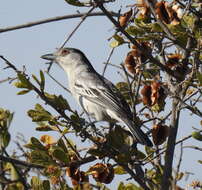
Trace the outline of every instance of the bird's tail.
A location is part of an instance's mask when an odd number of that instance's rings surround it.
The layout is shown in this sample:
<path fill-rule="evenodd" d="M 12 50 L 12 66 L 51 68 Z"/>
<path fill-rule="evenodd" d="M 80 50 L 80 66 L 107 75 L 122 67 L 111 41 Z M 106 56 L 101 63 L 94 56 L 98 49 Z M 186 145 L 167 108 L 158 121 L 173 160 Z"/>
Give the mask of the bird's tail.
<path fill-rule="evenodd" d="M 133 123 L 134 122 L 129 121 L 125 121 L 125 122 L 129 129 L 133 137 L 137 140 L 138 140 L 138 142 L 142 144 L 147 146 L 152 147 L 153 145 L 151 141 L 148 137 L 139 127 L 135 127 Z"/>

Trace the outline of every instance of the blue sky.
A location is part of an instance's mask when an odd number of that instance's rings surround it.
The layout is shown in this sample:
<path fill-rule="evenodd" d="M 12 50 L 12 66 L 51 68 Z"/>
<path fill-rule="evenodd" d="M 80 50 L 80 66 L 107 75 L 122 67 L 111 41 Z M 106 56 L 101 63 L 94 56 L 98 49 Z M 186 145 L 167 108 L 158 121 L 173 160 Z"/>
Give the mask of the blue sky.
<path fill-rule="evenodd" d="M 63 43 L 66 38 L 71 32 L 80 20 L 79 18 L 77 19 L 65 20 L 24 29 L 4 33 L 0 33 L 0 54 L 4 56 L 13 63 L 20 69 L 25 65 L 27 73 L 38 75 L 40 70 L 46 70 L 47 67 L 39 56 L 53 51 Z M 76 11 L 87 12 L 87 8 L 76 8 L 67 4 L 64 0 L 47 0 L 39 1 L 41 0 L 30 1 L 24 0 L 18 1 L 8 0 L 1 2 L 0 19 L 0 28 L 2 28 L 56 16 L 58 16 L 76 13 Z M 109 43 L 107 39 L 113 34 L 113 26 L 105 17 L 90 17 L 84 22 L 68 43 L 67 46 L 80 49 L 85 53 L 96 69 L 101 73 L 104 65 L 102 63 L 106 61 L 110 51 Z M 1 83 L 0 86 L 1 97 L 0 106 L 15 112 L 15 116 L 11 130 L 12 137 L 15 138 L 18 132 L 24 134 L 27 140 L 32 136 L 39 136 L 42 134 L 35 131 L 35 126 L 28 117 L 26 113 L 28 109 L 33 108 L 36 103 L 43 103 L 32 93 L 22 96 L 17 96 L 16 94 L 19 90 L 7 83 Z M 198 174 L 198 178 L 202 176 L 202 172 L 199 169 L 200 165 L 195 162 L 200 158 L 200 152 L 192 151 L 189 150 L 184 152 L 186 160 L 182 167 L 183 171 L 188 170 L 191 172 Z M 199 119 L 195 117 L 183 112 L 180 127 L 179 138 L 190 134 L 192 126 L 199 127 Z M 47 82 L 46 90 L 52 93 L 64 95 L 72 106 L 76 109 L 78 108 L 71 96 L 46 76 Z M 121 47 L 116 50 L 112 57 L 112 64 L 120 64 L 124 59 L 127 52 L 127 47 Z M 51 70 L 51 74 L 64 85 L 67 85 L 67 79 L 63 71 L 56 66 L 53 66 Z M 110 66 L 106 73 L 107 78 L 114 82 L 118 80 L 121 76 L 112 68 Z M 0 61 L 0 80 L 1 80 L 13 75 L 12 70 L 3 70 L 4 66 L 2 61 Z M 196 140 L 190 140 L 185 144 L 190 145 L 200 145 Z M 116 11 L 120 6 L 122 1 L 118 0 L 115 6 Z M 192 177 L 188 180 L 195 179 L 196 178 Z M 128 4 L 132 3 L 128 0 Z"/>

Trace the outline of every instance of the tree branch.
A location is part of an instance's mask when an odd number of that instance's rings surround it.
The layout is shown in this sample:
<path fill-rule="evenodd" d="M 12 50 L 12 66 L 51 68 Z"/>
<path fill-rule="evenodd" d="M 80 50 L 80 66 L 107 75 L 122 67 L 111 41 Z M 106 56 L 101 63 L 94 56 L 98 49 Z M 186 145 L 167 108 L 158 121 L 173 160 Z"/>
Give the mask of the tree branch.
<path fill-rule="evenodd" d="M 132 37 L 125 31 L 123 27 L 121 27 L 119 23 L 113 18 L 113 14 L 112 16 L 111 13 L 107 11 L 105 7 L 103 6 L 102 2 L 99 2 L 99 0 L 94 0 L 97 4 L 97 5 L 103 12 L 108 18 L 119 30 L 125 37 L 141 51 L 145 53 L 144 54 L 150 61 L 156 65 L 161 68 L 161 70 L 166 72 L 173 77 L 179 79 L 179 77 L 175 75 L 175 74 L 171 69 L 164 65 L 160 62 L 159 61 L 159 60 L 155 58 L 147 51 L 145 51 L 145 48 L 144 48 Z"/>
<path fill-rule="evenodd" d="M 179 125 L 180 109 L 179 111 L 178 106 L 179 101 L 177 99 L 173 99 L 172 108 L 172 114 L 170 130 L 170 135 L 168 138 L 166 152 L 165 159 L 165 163 L 163 171 L 163 175 L 161 183 L 161 190 L 169 190 L 171 184 L 170 184 L 172 173 L 172 168 L 174 155 L 175 145 L 178 127 Z"/>
<path fill-rule="evenodd" d="M 47 19 L 43 19 L 38 21 L 29 22 L 27 23 L 14 26 L 12 26 L 0 29 L 0 33 L 2 33 L 15 30 L 31 27 L 38 25 L 49 23 L 53 22 L 58 21 L 69 19 L 82 17 L 83 16 L 87 14 L 85 13 L 78 13 L 80 14 L 76 14 L 60 16 L 52 17 Z M 104 16 L 106 15 L 102 13 L 104 12 L 94 12 L 96 13 L 91 13 L 87 15 L 89 16 Z M 119 16 L 119 14 L 114 12 L 110 12 L 111 15 L 117 17 Z"/>
<path fill-rule="evenodd" d="M 10 162 L 14 164 L 23 166 L 31 168 L 44 169 L 44 166 L 39 165 L 30 163 L 20 160 L 9 157 L 4 156 L 0 155 L 0 160 L 6 162 Z"/>

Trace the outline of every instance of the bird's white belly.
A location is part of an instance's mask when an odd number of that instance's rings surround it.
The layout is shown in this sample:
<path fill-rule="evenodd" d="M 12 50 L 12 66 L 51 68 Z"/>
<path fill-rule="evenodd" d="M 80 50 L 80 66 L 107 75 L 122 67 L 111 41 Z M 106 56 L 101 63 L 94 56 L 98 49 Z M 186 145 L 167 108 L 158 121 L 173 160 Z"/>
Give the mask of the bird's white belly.
<path fill-rule="evenodd" d="M 89 115 L 95 119 L 95 120 L 100 121 L 108 121 L 109 119 L 109 117 L 105 109 L 106 108 L 101 107 L 101 106 L 94 103 L 86 99 L 83 99 L 83 106 L 88 115 Z"/>
<path fill-rule="evenodd" d="M 75 97 L 77 101 L 87 114 L 91 117 L 97 121 L 107 121 L 111 122 L 120 121 L 120 117 L 119 119 L 116 114 L 112 111 L 101 106 L 100 105 L 93 102 L 83 97 L 81 99 L 81 96 L 75 93 L 74 96 Z"/>

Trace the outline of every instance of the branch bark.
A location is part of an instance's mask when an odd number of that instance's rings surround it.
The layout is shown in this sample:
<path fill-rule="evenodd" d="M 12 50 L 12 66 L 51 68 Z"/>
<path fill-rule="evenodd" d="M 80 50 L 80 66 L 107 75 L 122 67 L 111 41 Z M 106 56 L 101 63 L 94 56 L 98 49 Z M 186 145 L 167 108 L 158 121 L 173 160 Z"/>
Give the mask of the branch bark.
<path fill-rule="evenodd" d="M 172 108 L 171 122 L 170 131 L 170 135 L 167 142 L 167 146 L 165 158 L 165 163 L 163 171 L 163 176 L 161 184 L 161 190 L 169 190 L 171 184 L 170 184 L 172 173 L 172 168 L 174 155 L 175 145 L 179 123 L 180 111 L 178 108 L 178 103 L 180 102 L 176 99 L 173 99 Z"/>
<path fill-rule="evenodd" d="M 9 157 L 8 157 L 1 155 L 0 154 L 0 159 L 1 161 L 14 163 L 14 164 L 23 166 L 31 168 L 44 169 L 44 166 L 42 166 L 35 164 L 30 163 L 20 160 Z"/>
<path fill-rule="evenodd" d="M 14 26 L 12 26 L 0 29 L 0 33 L 2 33 L 15 30 L 31 27 L 38 25 L 49 23 L 53 22 L 58 21 L 69 19 L 82 17 L 87 14 L 85 13 L 78 13 L 80 14 L 76 14 L 60 16 L 52 17 L 47 19 L 43 19 L 38 21 L 29 22 L 27 23 Z M 89 16 L 104 16 L 106 15 L 102 12 L 94 12 L 96 13 L 91 13 L 87 15 Z M 114 12 L 110 12 L 111 15 L 117 17 L 119 16 L 119 14 Z"/>
<path fill-rule="evenodd" d="M 102 2 L 99 2 L 99 0 L 94 0 L 97 5 L 103 12 L 107 17 L 118 29 L 126 38 L 140 50 L 143 52 L 144 52 L 145 56 L 149 59 L 149 61 L 153 63 L 159 67 L 160 67 L 162 71 L 164 71 L 173 77 L 178 79 L 180 80 L 178 76 L 176 76 L 174 72 L 169 68 L 167 67 L 163 64 L 157 59 L 152 56 L 148 51 L 144 51 L 146 50 L 132 37 L 125 31 L 123 27 L 121 27 L 119 23 L 115 20 L 109 11 L 103 6 Z"/>

